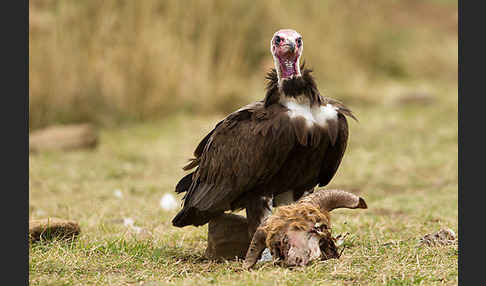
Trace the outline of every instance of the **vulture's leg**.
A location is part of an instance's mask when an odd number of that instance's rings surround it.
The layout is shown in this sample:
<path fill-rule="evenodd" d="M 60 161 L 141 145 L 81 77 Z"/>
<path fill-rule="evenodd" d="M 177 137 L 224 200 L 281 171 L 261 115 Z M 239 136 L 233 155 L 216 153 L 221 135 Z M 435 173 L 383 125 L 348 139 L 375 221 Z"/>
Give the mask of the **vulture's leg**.
<path fill-rule="evenodd" d="M 293 195 L 293 197 L 294 201 L 297 201 L 306 196 L 313 193 L 314 191 L 314 187 L 311 188 L 306 190 L 294 190 Z"/>
<path fill-rule="evenodd" d="M 273 207 L 275 207 L 292 204 L 294 201 L 294 191 L 292 190 L 279 194 L 273 197 Z"/>
<path fill-rule="evenodd" d="M 272 214 L 271 209 L 272 201 L 271 197 L 262 196 L 258 196 L 250 199 L 247 203 L 246 208 L 246 215 L 248 223 L 248 229 L 250 240 L 252 239 L 253 235 L 258 227 L 264 220 L 264 219 Z"/>
<path fill-rule="evenodd" d="M 209 259 L 217 259 L 221 258 L 228 259 L 232 259 L 236 257 L 245 257 L 250 241 L 248 234 L 248 228 L 247 219 L 243 216 L 230 213 L 226 213 L 211 219 L 208 224 L 208 242 L 205 254 Z"/>
<path fill-rule="evenodd" d="M 274 196 L 273 201 L 273 207 L 275 207 L 287 205 L 291 204 L 297 201 L 301 198 L 309 194 L 313 193 L 314 189 L 314 187 L 307 190 L 290 190 L 280 194 Z"/>

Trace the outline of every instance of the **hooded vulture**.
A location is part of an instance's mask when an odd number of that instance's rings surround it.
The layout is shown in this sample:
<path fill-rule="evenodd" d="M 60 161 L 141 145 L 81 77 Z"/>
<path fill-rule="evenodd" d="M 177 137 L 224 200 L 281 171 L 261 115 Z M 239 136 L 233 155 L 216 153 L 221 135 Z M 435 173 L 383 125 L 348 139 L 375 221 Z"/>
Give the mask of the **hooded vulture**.
<path fill-rule="evenodd" d="M 346 148 L 348 137 L 348 127 L 346 116 L 356 119 L 350 110 L 338 101 L 321 95 L 311 74 L 312 71 L 299 64 L 303 49 L 302 35 L 290 28 L 276 31 L 271 40 L 270 45 L 275 67 L 266 75 L 267 83 L 265 98 L 245 106 L 230 114 L 216 125 L 212 131 L 204 137 L 195 150 L 194 157 L 183 169 L 193 171 L 182 178 L 176 186 L 176 193 L 185 192 L 182 209 L 172 220 L 173 226 L 182 227 L 189 225 L 200 226 L 226 211 L 233 211 L 245 208 L 251 237 L 264 218 L 271 214 L 271 205 L 276 206 L 296 201 L 307 192 L 312 192 L 316 185 L 323 186 L 327 185 L 336 173 Z"/>

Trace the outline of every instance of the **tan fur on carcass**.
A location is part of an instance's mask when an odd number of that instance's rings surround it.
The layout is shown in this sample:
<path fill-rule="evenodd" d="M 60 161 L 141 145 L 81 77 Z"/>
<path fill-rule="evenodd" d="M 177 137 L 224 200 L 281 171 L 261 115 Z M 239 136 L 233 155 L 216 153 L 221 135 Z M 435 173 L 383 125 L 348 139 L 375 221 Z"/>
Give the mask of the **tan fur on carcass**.
<path fill-rule="evenodd" d="M 276 213 L 271 216 L 267 219 L 265 224 L 261 227 L 266 234 L 266 245 L 270 248 L 271 243 L 277 235 L 281 233 L 282 229 L 295 230 L 308 230 L 310 225 L 314 225 L 319 222 L 330 227 L 330 214 L 326 211 L 321 210 L 314 204 L 305 202 L 307 203 L 291 204 L 293 205 L 282 206 L 277 209 Z"/>

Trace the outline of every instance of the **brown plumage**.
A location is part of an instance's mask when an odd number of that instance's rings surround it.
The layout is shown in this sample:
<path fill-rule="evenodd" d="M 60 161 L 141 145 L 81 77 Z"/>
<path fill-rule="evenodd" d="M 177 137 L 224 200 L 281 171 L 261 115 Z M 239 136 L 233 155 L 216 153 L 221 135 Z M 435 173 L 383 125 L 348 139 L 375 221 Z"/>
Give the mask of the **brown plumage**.
<path fill-rule="evenodd" d="M 298 65 L 300 69 L 294 70 L 294 74 L 286 78 L 279 78 L 280 71 L 274 69 L 267 74 L 267 85 L 265 99 L 247 105 L 232 113 L 216 125 L 210 133 L 204 137 L 195 150 L 193 159 L 185 166 L 184 170 L 196 169 L 181 179 L 175 188 L 177 193 L 185 192 L 183 208 L 172 221 L 174 226 L 181 227 L 188 225 L 202 225 L 225 211 L 246 208 L 250 234 L 252 235 L 264 217 L 269 215 L 272 198 L 286 192 L 292 192 L 294 201 L 298 199 L 307 191 L 311 190 L 317 185 L 324 186 L 328 184 L 336 172 L 346 148 L 348 136 L 348 125 L 345 115 L 355 118 L 349 109 L 336 100 L 322 96 L 319 92 L 310 70 Z M 274 58 L 279 55 L 275 49 Z"/>

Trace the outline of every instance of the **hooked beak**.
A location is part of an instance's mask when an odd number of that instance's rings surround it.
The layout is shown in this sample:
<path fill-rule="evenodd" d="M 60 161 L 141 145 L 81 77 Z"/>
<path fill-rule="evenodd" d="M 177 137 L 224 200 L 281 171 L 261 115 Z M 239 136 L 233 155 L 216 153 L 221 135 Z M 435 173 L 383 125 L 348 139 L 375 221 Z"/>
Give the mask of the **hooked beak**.
<path fill-rule="evenodd" d="M 285 45 L 290 53 L 294 54 L 296 45 L 294 44 L 296 43 L 290 42 L 286 43 Z"/>

